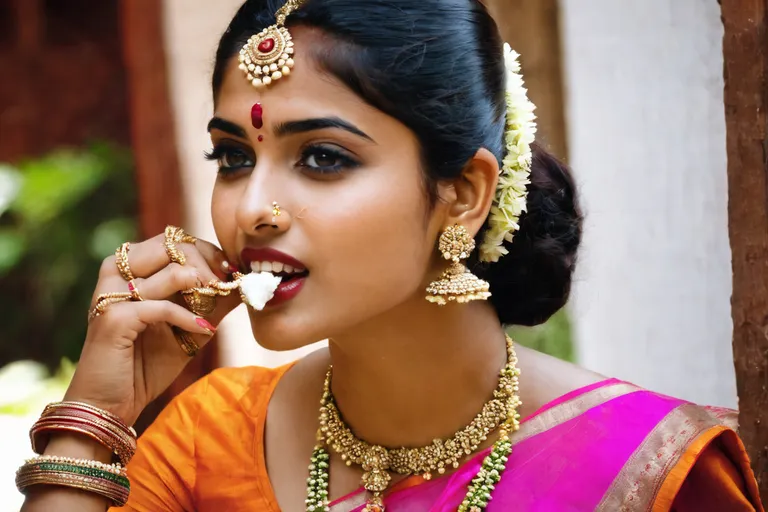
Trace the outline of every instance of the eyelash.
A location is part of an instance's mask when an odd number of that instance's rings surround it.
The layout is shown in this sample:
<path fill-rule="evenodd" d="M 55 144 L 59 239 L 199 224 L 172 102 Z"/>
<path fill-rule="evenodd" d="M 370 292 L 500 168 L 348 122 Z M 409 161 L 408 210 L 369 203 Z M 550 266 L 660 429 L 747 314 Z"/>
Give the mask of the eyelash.
<path fill-rule="evenodd" d="M 329 176 L 339 174 L 346 170 L 354 169 L 360 166 L 360 163 L 345 152 L 336 147 L 324 144 L 316 144 L 305 147 L 302 151 L 300 159 L 297 166 L 307 170 L 307 172 Z M 304 162 L 312 156 L 318 157 L 321 156 L 329 157 L 338 162 L 335 166 L 311 167 Z"/>
<path fill-rule="evenodd" d="M 315 144 L 303 148 L 300 158 L 296 165 L 309 173 L 328 176 L 337 175 L 348 169 L 359 167 L 360 163 L 336 147 L 323 144 Z M 219 166 L 219 174 L 223 176 L 230 176 L 243 169 L 252 169 L 255 164 L 253 157 L 241 148 L 227 145 L 221 144 L 214 146 L 211 151 L 204 153 L 205 160 L 217 161 Z M 317 157 L 324 156 L 337 161 L 337 165 L 318 167 L 307 166 L 306 162 L 311 156 Z M 250 165 L 227 166 L 221 164 L 234 155 L 243 156 Z"/>

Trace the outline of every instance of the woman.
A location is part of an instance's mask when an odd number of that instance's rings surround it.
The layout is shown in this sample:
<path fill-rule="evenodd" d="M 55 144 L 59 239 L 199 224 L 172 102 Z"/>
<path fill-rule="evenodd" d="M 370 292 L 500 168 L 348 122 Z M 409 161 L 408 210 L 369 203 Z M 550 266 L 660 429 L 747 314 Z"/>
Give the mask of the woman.
<path fill-rule="evenodd" d="M 219 172 L 212 200 L 212 215 L 220 248 L 172 228 L 154 239 L 121 248 L 103 266 L 80 364 L 63 403 L 51 405 L 32 430 L 36 450 L 48 457 L 22 466 L 17 481 L 28 497 L 23 510 L 104 511 L 111 502 L 132 511 L 235 510 L 413 511 L 762 510 L 744 449 L 733 429 L 734 412 L 702 407 L 658 395 L 505 342 L 504 326 L 541 324 L 567 302 L 582 223 L 572 176 L 565 167 L 532 143 L 535 126 L 514 54 L 504 51 L 497 29 L 481 2 L 464 0 L 248 0 L 237 13 L 219 44 L 213 78 L 215 111 L 208 127 Z M 243 279 L 240 274 L 276 274 L 282 281 L 264 310 L 249 306 L 253 335 L 267 349 L 289 350 L 329 337 L 330 346 L 284 368 L 221 369 L 204 378 L 174 400 L 135 446 L 128 425 L 164 390 L 239 300 L 230 283 Z M 131 459 L 126 478 L 109 458 Z"/>

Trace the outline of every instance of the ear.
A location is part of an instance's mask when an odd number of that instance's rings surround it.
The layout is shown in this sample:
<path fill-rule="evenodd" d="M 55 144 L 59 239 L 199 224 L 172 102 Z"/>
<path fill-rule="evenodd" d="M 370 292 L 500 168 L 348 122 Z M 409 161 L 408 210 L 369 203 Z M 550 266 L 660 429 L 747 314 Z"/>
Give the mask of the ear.
<path fill-rule="evenodd" d="M 461 224 L 474 236 L 481 228 L 486 220 L 495 196 L 499 175 L 499 165 L 497 159 L 489 150 L 481 147 L 464 168 L 460 177 L 446 185 L 445 190 L 440 190 L 440 196 L 447 203 L 446 225 Z"/>

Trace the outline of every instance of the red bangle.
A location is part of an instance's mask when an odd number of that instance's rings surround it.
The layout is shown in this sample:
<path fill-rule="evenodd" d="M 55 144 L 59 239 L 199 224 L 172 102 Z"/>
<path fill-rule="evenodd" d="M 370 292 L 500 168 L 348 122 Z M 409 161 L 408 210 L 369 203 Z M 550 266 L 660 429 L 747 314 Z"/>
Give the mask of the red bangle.
<path fill-rule="evenodd" d="M 129 462 L 136 450 L 136 432 L 116 416 L 110 413 L 86 404 L 75 402 L 59 402 L 47 405 L 40 418 L 30 430 L 30 437 L 33 450 L 39 454 L 43 453 L 47 445 L 50 433 L 57 431 L 78 433 L 91 438 L 108 448 L 115 454 L 120 462 L 125 465 Z"/>

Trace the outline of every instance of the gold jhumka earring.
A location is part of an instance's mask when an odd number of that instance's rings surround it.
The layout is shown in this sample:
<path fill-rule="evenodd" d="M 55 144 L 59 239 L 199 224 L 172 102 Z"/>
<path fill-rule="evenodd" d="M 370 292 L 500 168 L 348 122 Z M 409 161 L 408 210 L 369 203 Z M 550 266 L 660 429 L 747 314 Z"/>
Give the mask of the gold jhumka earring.
<path fill-rule="evenodd" d="M 261 88 L 285 76 L 289 75 L 294 65 L 294 45 L 291 34 L 284 25 L 288 16 L 302 5 L 305 0 L 288 0 L 285 5 L 276 12 L 276 24 L 268 27 L 250 38 L 240 51 L 239 59 L 240 63 L 239 67 L 245 74 L 249 82 L 256 88 Z"/>
<path fill-rule="evenodd" d="M 449 302 L 465 303 L 476 300 L 487 300 L 491 295 L 489 288 L 489 283 L 472 274 L 461 261 L 467 259 L 475 247 L 475 242 L 464 226 L 457 224 L 446 228 L 440 236 L 438 248 L 444 259 L 452 261 L 451 265 L 443 272 L 438 280 L 433 282 L 428 286 L 426 300 L 443 306 Z"/>

